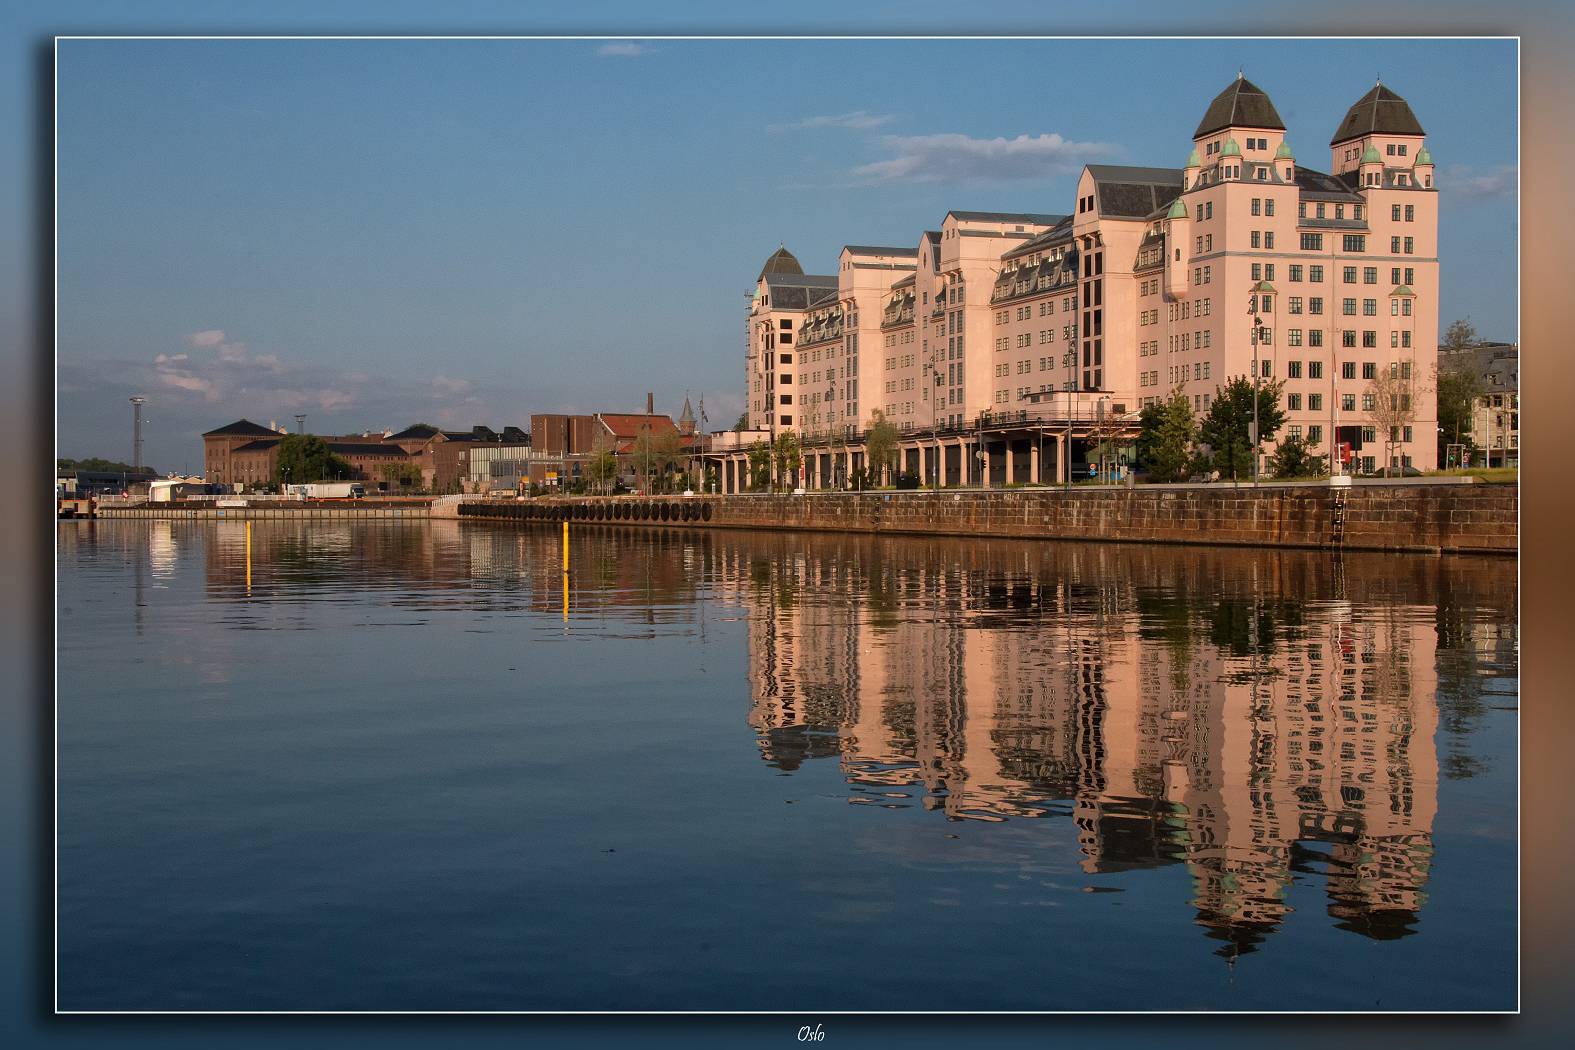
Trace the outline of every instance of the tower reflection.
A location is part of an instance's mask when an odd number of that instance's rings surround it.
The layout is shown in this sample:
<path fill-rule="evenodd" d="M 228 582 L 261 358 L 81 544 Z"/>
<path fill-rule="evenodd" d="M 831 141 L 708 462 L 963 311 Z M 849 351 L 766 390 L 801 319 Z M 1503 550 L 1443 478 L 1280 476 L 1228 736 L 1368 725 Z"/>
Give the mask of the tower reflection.
<path fill-rule="evenodd" d="M 784 557 L 756 557 L 736 573 L 749 611 L 750 724 L 765 762 L 789 772 L 809 760 L 835 757 L 849 786 L 920 791 L 926 807 L 954 820 L 998 821 L 1070 815 L 1076 826 L 1081 869 L 1092 875 L 1181 863 L 1190 875 L 1195 919 L 1227 959 L 1253 950 L 1291 915 L 1293 883 L 1321 884 L 1328 915 L 1340 929 L 1382 940 L 1414 933 L 1425 901 L 1438 790 L 1438 610 L 1422 596 L 1438 592 L 1425 567 L 1377 559 L 1354 566 L 1315 555 L 1083 548 L 975 547 L 895 559 L 895 548 L 828 541 Z M 1463 569 L 1491 600 L 1511 600 L 1486 569 Z M 1349 594 L 1348 579 L 1368 581 Z"/>

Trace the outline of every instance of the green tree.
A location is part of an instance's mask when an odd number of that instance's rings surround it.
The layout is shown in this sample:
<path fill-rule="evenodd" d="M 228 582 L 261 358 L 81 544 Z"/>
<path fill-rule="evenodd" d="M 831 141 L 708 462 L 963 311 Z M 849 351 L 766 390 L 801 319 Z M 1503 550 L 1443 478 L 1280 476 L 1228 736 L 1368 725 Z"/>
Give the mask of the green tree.
<path fill-rule="evenodd" d="M 422 473 L 420 467 L 413 463 L 389 463 L 381 465 L 378 469 L 380 478 L 394 489 L 406 489 L 419 487 L 422 481 Z"/>
<path fill-rule="evenodd" d="M 347 461 L 332 453 L 325 439 L 311 434 L 287 434 L 280 440 L 277 454 L 275 482 L 298 483 L 350 479 L 354 470 Z"/>
<path fill-rule="evenodd" d="M 1279 442 L 1269 461 L 1270 470 L 1274 478 L 1316 477 L 1324 474 L 1324 458 L 1320 455 L 1314 455 L 1304 438 L 1293 435 Z"/>
<path fill-rule="evenodd" d="M 657 492 L 667 487 L 667 476 L 682 459 L 681 437 L 676 430 L 665 430 L 657 433 L 647 426 L 636 438 L 631 456 L 633 468 L 638 476 L 651 479 L 651 488 Z"/>
<path fill-rule="evenodd" d="M 618 462 L 613 450 L 602 448 L 594 452 L 586 466 L 586 479 L 600 493 L 605 495 L 611 488 L 618 475 Z"/>
<path fill-rule="evenodd" d="M 777 436 L 774 449 L 774 458 L 777 476 L 785 487 L 790 488 L 796 487 L 796 481 L 802 458 L 802 449 L 797 435 L 789 431 L 784 431 Z"/>
<path fill-rule="evenodd" d="M 1250 436 L 1253 419 L 1254 387 L 1251 379 L 1239 375 L 1223 388 L 1216 388 L 1216 394 L 1198 432 L 1198 441 L 1211 449 L 1203 459 L 1208 465 L 1235 479 L 1251 474 L 1252 446 Z M 1282 382 L 1260 383 L 1257 395 L 1260 444 L 1270 442 L 1284 421 L 1284 412 L 1279 406 Z"/>
<path fill-rule="evenodd" d="M 869 479 L 871 486 L 879 486 L 888 470 L 895 466 L 898 453 L 899 434 L 896 426 L 889 421 L 880 409 L 872 410 L 871 423 L 866 435 L 865 448 Z"/>
<path fill-rule="evenodd" d="M 89 457 L 82 459 L 61 458 L 57 460 L 57 467 L 61 469 L 69 469 L 98 472 L 125 473 L 132 473 L 137 471 L 133 465 L 118 461 L 114 461 L 99 457 Z M 142 471 L 147 472 L 153 469 L 145 466 Z"/>
<path fill-rule="evenodd" d="M 749 483 L 751 490 L 758 491 L 770 487 L 772 451 L 764 441 L 755 441 L 748 450 Z"/>
<path fill-rule="evenodd" d="M 734 432 L 740 432 L 749 429 L 749 418 L 747 412 L 741 412 L 733 427 Z"/>
<path fill-rule="evenodd" d="M 1146 406 L 1140 414 L 1141 431 L 1137 440 L 1136 454 L 1138 462 L 1154 481 L 1165 482 L 1181 480 L 1187 475 L 1192 446 L 1196 436 L 1197 429 L 1190 398 L 1177 388 L 1166 401 Z"/>
<path fill-rule="evenodd" d="M 1472 436 L 1474 411 L 1477 400 L 1486 393 L 1484 383 L 1470 361 L 1457 360 L 1440 365 L 1437 370 L 1436 389 L 1438 425 L 1439 464 L 1447 463 L 1447 443 L 1473 445 Z"/>

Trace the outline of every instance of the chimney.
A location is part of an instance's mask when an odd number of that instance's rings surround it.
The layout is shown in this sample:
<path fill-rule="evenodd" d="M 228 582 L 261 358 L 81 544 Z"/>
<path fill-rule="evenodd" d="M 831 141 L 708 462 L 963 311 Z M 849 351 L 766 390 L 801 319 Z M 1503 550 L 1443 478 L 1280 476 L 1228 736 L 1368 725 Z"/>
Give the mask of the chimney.
<path fill-rule="evenodd" d="M 654 415 L 654 395 L 651 391 L 647 393 L 646 412 L 647 415 Z"/>

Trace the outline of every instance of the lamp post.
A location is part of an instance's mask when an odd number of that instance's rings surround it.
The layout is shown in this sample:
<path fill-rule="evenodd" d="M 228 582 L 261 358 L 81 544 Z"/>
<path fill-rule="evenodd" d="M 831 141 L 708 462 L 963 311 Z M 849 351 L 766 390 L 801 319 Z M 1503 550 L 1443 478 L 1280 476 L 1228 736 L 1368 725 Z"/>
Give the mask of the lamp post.
<path fill-rule="evenodd" d="M 1252 448 L 1252 484 L 1256 487 L 1259 483 L 1259 394 L 1261 369 L 1258 352 L 1261 330 L 1259 322 L 1259 306 L 1262 295 L 1273 294 L 1275 290 L 1268 281 L 1258 281 L 1251 290 L 1249 300 L 1249 307 L 1252 320 L 1253 390 L 1253 413 L 1250 436 Z"/>

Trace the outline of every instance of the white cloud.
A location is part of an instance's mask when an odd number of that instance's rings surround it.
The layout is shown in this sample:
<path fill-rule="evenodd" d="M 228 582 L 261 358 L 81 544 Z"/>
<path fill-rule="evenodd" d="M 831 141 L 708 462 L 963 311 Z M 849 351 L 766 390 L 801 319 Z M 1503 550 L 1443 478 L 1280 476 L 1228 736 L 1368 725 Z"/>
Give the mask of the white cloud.
<path fill-rule="evenodd" d="M 826 128 L 841 128 L 859 130 L 866 130 L 886 124 L 896 119 L 894 114 L 874 114 L 861 109 L 837 115 L 820 115 L 808 117 L 789 123 L 770 125 L 770 131 L 808 130 Z"/>
<path fill-rule="evenodd" d="M 1478 172 L 1468 166 L 1456 165 L 1444 170 L 1438 182 L 1439 191 L 1446 196 L 1451 195 L 1470 200 L 1484 200 L 1515 196 L 1518 191 L 1519 167 L 1512 165 L 1501 166 L 1484 172 Z"/>
<path fill-rule="evenodd" d="M 472 383 L 466 380 L 439 375 L 432 378 L 431 383 L 433 391 L 433 396 L 437 398 L 447 398 L 468 393 L 472 388 Z"/>
<path fill-rule="evenodd" d="M 1115 144 L 1070 141 L 1058 134 L 1020 135 L 1014 138 L 974 138 L 957 132 L 917 136 L 884 136 L 881 141 L 894 156 L 855 168 L 854 175 L 870 182 L 927 182 L 986 180 L 1000 181 L 1030 179 L 1076 172 L 1087 162 L 1115 156 L 1119 151 Z"/>
<path fill-rule="evenodd" d="M 223 330 L 206 330 L 191 334 L 188 338 L 189 344 L 194 347 L 203 348 L 212 348 L 224 342 L 225 334 Z"/>
<path fill-rule="evenodd" d="M 603 44 L 596 50 L 596 54 L 601 57 L 634 57 L 650 53 L 654 50 L 642 44 L 631 42 Z"/>

